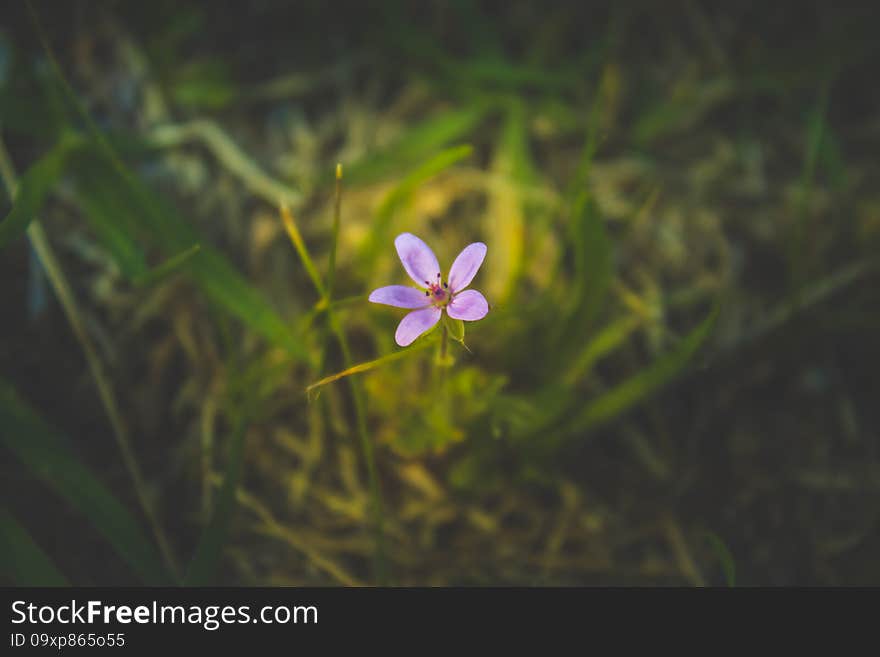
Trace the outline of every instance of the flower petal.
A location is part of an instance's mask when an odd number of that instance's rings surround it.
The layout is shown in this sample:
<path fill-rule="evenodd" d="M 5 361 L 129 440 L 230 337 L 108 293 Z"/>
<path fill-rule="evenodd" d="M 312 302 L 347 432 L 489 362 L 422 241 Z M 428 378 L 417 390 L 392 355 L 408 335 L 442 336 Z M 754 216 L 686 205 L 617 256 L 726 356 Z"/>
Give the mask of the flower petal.
<path fill-rule="evenodd" d="M 488 302 L 482 294 L 475 290 L 467 290 L 454 296 L 452 300 L 447 307 L 447 312 L 451 318 L 469 321 L 474 321 L 479 320 L 486 316 L 489 310 Z"/>
<path fill-rule="evenodd" d="M 404 233 L 397 236 L 394 243 L 401 261 L 409 276 L 419 285 L 424 286 L 426 282 L 436 282 L 440 268 L 435 255 L 425 242 L 411 233 Z"/>
<path fill-rule="evenodd" d="M 400 322 L 396 331 L 395 338 L 397 344 L 403 347 L 410 345 L 415 339 L 435 325 L 439 320 L 442 313 L 440 308 L 432 307 L 413 311 L 406 315 Z"/>
<path fill-rule="evenodd" d="M 456 258 L 450 270 L 448 283 L 451 290 L 454 292 L 461 290 L 468 286 L 473 279 L 480 267 L 483 261 L 487 251 L 487 246 L 481 242 L 476 242 L 465 247 Z"/>
<path fill-rule="evenodd" d="M 425 296 L 425 292 L 412 287 L 400 285 L 392 285 L 376 289 L 370 293 L 369 298 L 370 302 L 382 304 L 402 308 L 422 308 L 429 305 L 431 300 Z"/>

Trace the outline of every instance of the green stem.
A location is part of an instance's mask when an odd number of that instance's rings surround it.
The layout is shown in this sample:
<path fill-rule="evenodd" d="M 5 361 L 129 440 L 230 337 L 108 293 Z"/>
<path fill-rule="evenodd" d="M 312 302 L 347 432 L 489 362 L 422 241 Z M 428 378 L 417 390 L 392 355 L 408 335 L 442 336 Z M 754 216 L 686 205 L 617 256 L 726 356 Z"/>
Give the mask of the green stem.
<path fill-rule="evenodd" d="M 377 469 L 367 424 L 366 413 L 359 381 L 353 377 L 349 377 L 349 384 L 354 402 L 359 440 L 364 459 L 368 472 L 371 502 L 371 513 L 373 520 L 376 545 L 374 564 L 378 584 L 384 586 L 389 584 L 389 575 L 387 563 L 384 530 L 384 513 Z M 333 313 L 328 313 L 331 325 L 339 343 L 346 368 L 353 367 L 353 360 L 347 338 Z"/>
<path fill-rule="evenodd" d="M 377 580 L 380 585 L 388 585 L 387 559 L 385 553 L 384 514 L 378 475 L 372 445 L 369 434 L 365 407 L 359 381 L 350 377 L 349 384 L 354 402 L 360 446 L 368 472 L 370 495 L 376 545 L 374 564 Z M 342 352 L 345 368 L 351 368 L 354 363 L 346 335 L 339 322 L 331 305 L 334 286 L 336 255 L 341 214 L 342 178 L 342 165 L 337 163 L 334 211 L 334 220 L 329 265 L 326 299 L 328 320 Z M 323 367 L 323 355 L 320 363 Z"/>
<path fill-rule="evenodd" d="M 340 225 L 342 189 L 341 185 L 342 181 L 342 165 L 338 163 L 336 167 L 336 178 L 333 227 L 331 241 L 331 248 L 329 256 L 329 262 L 327 284 L 327 293 L 326 297 L 329 304 L 334 292 L 336 260 L 337 247 Z"/>
<path fill-rule="evenodd" d="M 443 318 L 441 329 L 440 354 L 436 367 L 439 371 L 439 389 L 444 409 L 449 407 L 449 370 L 448 353 L 449 331 L 445 322 L 447 318 Z"/>
<path fill-rule="evenodd" d="M 333 234 L 329 261 L 330 265 L 326 287 L 322 282 L 316 270 L 292 215 L 282 206 L 281 210 L 285 225 L 298 254 L 309 272 L 316 290 L 321 298 L 320 304 L 326 312 L 327 324 L 341 351 L 346 370 L 352 368 L 354 363 L 347 337 L 338 320 L 332 300 L 332 290 L 335 274 L 336 252 L 341 213 L 342 167 L 337 165 L 337 176 Z M 374 569 L 378 584 L 387 585 L 389 581 L 385 544 L 384 523 L 384 514 L 378 475 L 372 445 L 369 434 L 366 411 L 360 387 L 356 379 L 350 378 L 349 383 L 353 400 L 360 446 L 363 458 L 368 471 L 371 507 L 375 538 Z M 318 360 L 318 375 L 323 371 L 327 345 L 324 341 Z"/>

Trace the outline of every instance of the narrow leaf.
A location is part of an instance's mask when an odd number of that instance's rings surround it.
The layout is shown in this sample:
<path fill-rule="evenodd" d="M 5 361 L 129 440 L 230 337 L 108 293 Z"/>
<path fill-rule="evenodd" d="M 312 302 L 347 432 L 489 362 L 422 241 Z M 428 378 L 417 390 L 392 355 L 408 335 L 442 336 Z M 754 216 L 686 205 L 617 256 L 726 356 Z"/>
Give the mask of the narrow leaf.
<path fill-rule="evenodd" d="M 69 504 L 89 519 L 94 526 L 112 545 L 144 583 L 161 585 L 170 583 L 172 579 L 164 567 L 160 555 L 139 524 L 106 486 L 78 459 L 69 443 L 37 415 L 17 394 L 8 382 L 0 380 L 0 441 L 34 474 Z"/>
<path fill-rule="evenodd" d="M 82 139 L 71 133 L 65 133 L 61 140 L 45 155 L 34 164 L 30 168 L 21 178 L 12 208 L 0 225 L 0 250 L 24 233 L 30 223 L 40 211 L 48 195 L 65 171 L 70 153 L 82 143 Z"/>
<path fill-rule="evenodd" d="M 596 326 L 598 317 L 605 303 L 614 272 L 612 254 L 612 245 L 597 207 L 586 192 L 581 192 L 573 203 L 569 237 L 570 253 L 574 270 L 571 289 L 565 296 L 569 300 L 563 308 L 557 308 L 546 316 L 559 317 L 547 330 L 544 336 L 545 351 L 549 355 L 545 361 L 546 372 L 568 369 L 572 364 L 570 351 L 558 349 L 558 345 L 576 345 L 582 343 L 584 334 L 590 335 Z"/>
<path fill-rule="evenodd" d="M 310 395 L 319 388 L 323 386 L 351 375 L 366 372 L 394 361 L 404 358 L 433 344 L 436 340 L 436 336 L 432 335 L 421 340 L 416 344 L 397 352 L 369 361 L 355 365 L 335 374 L 326 377 L 308 386 L 306 392 Z"/>
<path fill-rule="evenodd" d="M 493 175 L 510 181 L 515 184 L 493 187 L 488 200 L 488 207 L 484 220 L 484 232 L 505 247 L 498 249 L 489 249 L 486 260 L 486 290 L 497 303 L 504 303 L 515 290 L 525 262 L 527 234 L 526 208 L 520 186 L 533 178 L 528 146 L 527 119 L 523 103 L 511 102 L 507 110 L 500 136 L 492 158 L 491 171 Z"/>
<path fill-rule="evenodd" d="M 380 247 L 385 248 L 390 240 L 388 234 L 391 227 L 395 213 L 409 202 L 417 188 L 449 167 L 470 156 L 474 152 L 471 145 L 460 145 L 442 151 L 408 174 L 385 198 L 377 211 L 369 237 L 363 249 L 362 256 L 366 262 L 372 262 Z"/>
<path fill-rule="evenodd" d="M 718 312 L 717 305 L 707 318 L 687 336 L 682 341 L 674 351 L 660 358 L 647 368 L 586 404 L 567 427 L 566 435 L 585 431 L 616 417 L 642 401 L 671 380 L 682 370 L 710 333 Z"/>
<path fill-rule="evenodd" d="M 40 546 L 36 544 L 28 532 L 4 507 L 0 506 L 0 573 L 19 586 L 69 586 L 67 580 Z"/>
<path fill-rule="evenodd" d="M 575 203 L 572 236 L 575 252 L 575 297 L 578 303 L 574 317 L 574 322 L 577 332 L 583 331 L 584 325 L 590 325 L 596 318 L 605 300 L 613 276 L 612 246 L 605 229 L 604 223 L 594 202 L 586 195 L 582 195 Z"/>
<path fill-rule="evenodd" d="M 72 159 L 72 170 L 77 192 L 77 198 L 83 214 L 101 244 L 105 247 L 124 276 L 132 281 L 147 274 L 147 266 L 143 248 L 140 243 L 143 232 L 134 216 L 139 211 L 120 184 L 116 175 L 97 176 L 89 165 L 90 154 L 85 152 L 75 155 Z"/>
<path fill-rule="evenodd" d="M 247 425 L 243 415 L 239 420 L 232 437 L 229 458 L 222 487 L 210 521 L 203 533 L 183 583 L 188 586 L 203 586 L 209 584 L 218 566 L 228 534 L 230 522 L 236 506 L 236 493 L 241 475 L 244 447 Z"/>
<path fill-rule="evenodd" d="M 346 179 L 349 184 L 359 184 L 376 181 L 395 172 L 408 170 L 450 142 L 463 139 L 486 114 L 487 108 L 482 105 L 475 105 L 463 110 L 452 110 L 425 120 L 408 129 L 390 145 L 367 158 L 346 166 Z"/>
<path fill-rule="evenodd" d="M 637 316 L 627 316 L 605 327 L 587 343 L 586 347 L 575 356 L 566 374 L 565 381 L 570 385 L 586 375 L 592 368 L 594 364 L 623 345 L 642 320 Z"/>
<path fill-rule="evenodd" d="M 151 286 L 178 272 L 186 266 L 195 255 L 201 251 L 201 244 L 194 244 L 193 246 L 173 256 L 153 269 L 140 276 L 135 278 L 133 282 L 136 286 L 143 287 Z"/>
<path fill-rule="evenodd" d="M 736 586 L 736 571 L 735 562 L 731 553 L 727 546 L 719 536 L 713 532 L 706 532 L 705 536 L 719 560 L 724 574 L 726 583 L 730 587 Z"/>

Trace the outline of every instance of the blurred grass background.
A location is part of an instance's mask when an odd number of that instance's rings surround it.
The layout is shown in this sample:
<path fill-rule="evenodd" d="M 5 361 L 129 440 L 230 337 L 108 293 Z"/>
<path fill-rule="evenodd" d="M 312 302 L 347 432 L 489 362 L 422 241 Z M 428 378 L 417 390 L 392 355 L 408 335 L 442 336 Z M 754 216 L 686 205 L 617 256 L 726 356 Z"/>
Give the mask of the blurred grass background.
<path fill-rule="evenodd" d="M 448 1 L 400 3 L 166 2 L 8 3 L 0 20 L 0 168 L 5 192 L 0 235 L 1 582 L 19 584 L 572 585 L 576 584 L 701 585 L 880 584 L 880 467 L 877 399 L 880 203 L 876 11 L 809 3 L 622 2 L 617 4 Z M 474 283 L 493 305 L 487 319 L 468 326 L 467 351 L 451 343 L 452 366 L 437 360 L 432 335 L 401 351 L 392 338 L 402 313 L 365 302 L 371 288 L 406 281 L 392 239 L 405 230 L 423 237 L 446 267 L 467 242 L 485 241 L 489 255 Z M 375 367 L 306 393 L 306 387 L 351 365 L 378 360 Z M 339 230 L 333 230 L 336 162 L 344 166 Z M 291 245 L 278 205 L 288 207 L 299 249 Z"/>

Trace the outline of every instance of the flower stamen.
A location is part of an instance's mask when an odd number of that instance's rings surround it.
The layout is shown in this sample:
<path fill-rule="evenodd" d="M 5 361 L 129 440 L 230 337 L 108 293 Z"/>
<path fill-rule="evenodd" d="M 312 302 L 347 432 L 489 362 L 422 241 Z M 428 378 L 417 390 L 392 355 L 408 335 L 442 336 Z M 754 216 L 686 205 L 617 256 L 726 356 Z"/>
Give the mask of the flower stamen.
<path fill-rule="evenodd" d="M 442 280 L 442 274 L 438 272 L 437 277 L 437 282 L 431 283 L 427 281 L 425 282 L 428 288 L 425 292 L 425 295 L 431 298 L 433 306 L 440 308 L 447 306 L 451 300 L 451 296 L 448 291 L 448 282 Z"/>

